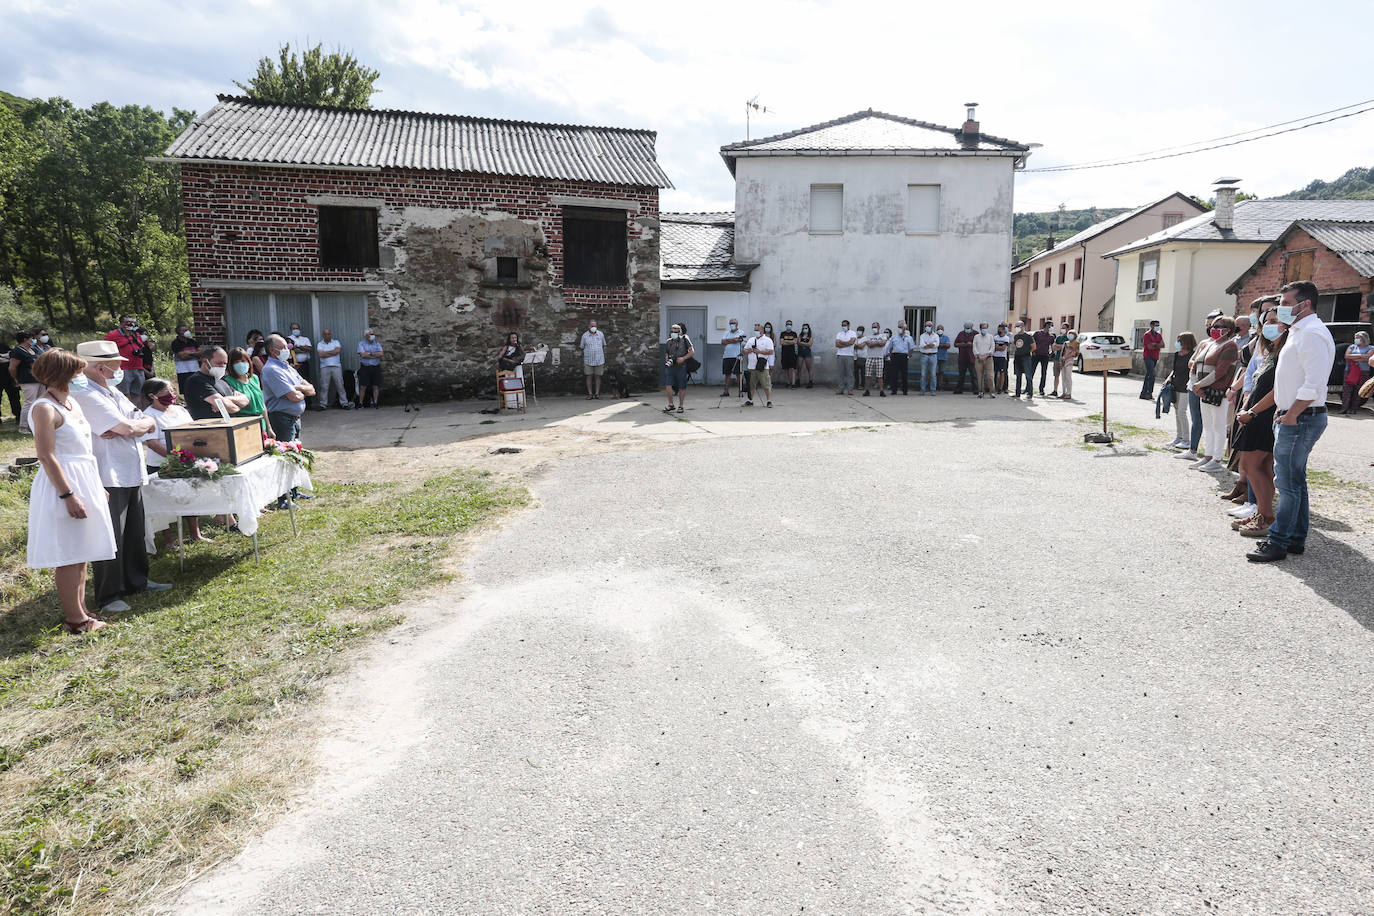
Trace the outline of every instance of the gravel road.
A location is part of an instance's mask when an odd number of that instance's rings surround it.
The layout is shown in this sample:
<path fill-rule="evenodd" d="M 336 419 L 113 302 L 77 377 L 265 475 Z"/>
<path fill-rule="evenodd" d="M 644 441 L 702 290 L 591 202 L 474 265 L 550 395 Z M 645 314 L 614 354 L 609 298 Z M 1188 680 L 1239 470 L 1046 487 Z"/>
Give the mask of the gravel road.
<path fill-rule="evenodd" d="M 477 544 L 466 583 L 411 611 L 412 621 L 336 690 L 321 779 L 294 813 L 179 901 L 183 913 L 901 913 L 1354 912 L 1374 908 L 1370 702 L 1374 671 L 1374 580 L 1368 515 L 1313 500 L 1319 523 L 1304 557 L 1255 568 L 1221 514 L 1216 481 L 1150 450 L 1085 451 L 1072 422 L 962 421 L 715 439 L 560 460 L 532 483 L 537 505 Z"/>

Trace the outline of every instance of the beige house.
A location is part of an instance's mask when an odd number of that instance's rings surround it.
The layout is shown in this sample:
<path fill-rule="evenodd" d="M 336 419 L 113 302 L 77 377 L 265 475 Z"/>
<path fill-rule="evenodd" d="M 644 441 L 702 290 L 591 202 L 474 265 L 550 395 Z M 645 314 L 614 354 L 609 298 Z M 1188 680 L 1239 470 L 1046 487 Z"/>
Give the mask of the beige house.
<path fill-rule="evenodd" d="M 1374 221 L 1374 200 L 1251 200 L 1235 203 L 1235 179 L 1227 179 L 1216 190 L 1216 209 L 1106 253 L 1107 264 L 1115 259 L 1117 278 L 1112 329 L 1125 337 L 1136 349 L 1152 318 L 1160 320 L 1167 347 L 1171 347 L 1175 335 L 1185 329 L 1200 335 L 1206 314 L 1216 308 L 1230 315 L 1236 311 L 1235 298 L 1226 291 L 1297 220 Z"/>
<path fill-rule="evenodd" d="M 1172 227 L 1202 212 L 1204 207 L 1190 197 L 1176 191 L 1167 197 L 1090 226 L 1051 248 L 1029 258 L 1012 271 L 1012 318 L 1027 321 L 1030 328 L 1038 328 L 1046 319 L 1092 329 L 1099 329 L 1099 319 L 1116 290 L 1115 263 L 1101 259 L 1105 253 L 1147 235 Z"/>

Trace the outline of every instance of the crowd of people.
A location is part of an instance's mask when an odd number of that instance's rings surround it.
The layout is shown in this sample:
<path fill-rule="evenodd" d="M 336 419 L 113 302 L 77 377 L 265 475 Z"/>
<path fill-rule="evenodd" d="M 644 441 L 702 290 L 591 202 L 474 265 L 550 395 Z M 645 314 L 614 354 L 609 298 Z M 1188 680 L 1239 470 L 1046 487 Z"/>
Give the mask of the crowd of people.
<path fill-rule="evenodd" d="M 1172 368 L 1157 400 L 1159 411 L 1175 411 L 1175 456 L 1201 472 L 1236 471 L 1235 485 L 1221 497 L 1231 502 L 1232 530 L 1260 542 L 1246 556 L 1251 562 L 1271 562 L 1304 553 L 1310 528 L 1307 480 L 1307 458 L 1327 427 L 1327 384 L 1335 358 L 1335 344 L 1330 332 L 1315 311 L 1319 291 L 1310 281 L 1285 284 L 1280 295 L 1255 301 L 1248 315 L 1233 317 L 1216 310 L 1208 315 L 1203 340 L 1186 331 L 1178 334 Z M 1365 361 L 1357 375 L 1364 378 L 1374 365 L 1367 334 L 1362 334 L 1353 356 L 1346 352 L 1349 366 Z"/>
<path fill-rule="evenodd" d="M 54 346 L 45 333 L 19 332 L 19 371 L 12 374 L 21 385 L 21 426 L 33 435 L 39 466 L 30 490 L 26 561 L 31 568 L 53 568 L 66 629 L 77 635 L 103 627 L 107 616 L 132 610 L 127 598 L 172 587 L 150 580 L 142 490 L 168 453 L 165 431 L 197 420 L 227 416 L 259 416 L 262 432 L 281 442 L 298 442 L 307 400 L 316 394 L 314 386 L 300 374 L 302 346 L 292 346 L 284 335 L 270 334 L 228 351 L 216 345 L 199 346 L 186 328 L 178 328 L 172 348 L 177 380 L 152 376 L 148 340 L 132 322 L 125 321 L 105 339 L 81 342 L 74 353 Z M 313 498 L 294 489 L 279 496 L 275 508 L 290 508 L 292 500 Z M 86 566 L 92 571 L 95 613 L 86 606 Z M 205 540 L 196 517 L 186 519 L 189 540 Z M 176 545 L 175 526 L 162 534 L 164 546 Z M 234 516 L 220 516 L 215 521 L 235 530 Z M 251 355 L 261 342 L 261 358 Z"/>

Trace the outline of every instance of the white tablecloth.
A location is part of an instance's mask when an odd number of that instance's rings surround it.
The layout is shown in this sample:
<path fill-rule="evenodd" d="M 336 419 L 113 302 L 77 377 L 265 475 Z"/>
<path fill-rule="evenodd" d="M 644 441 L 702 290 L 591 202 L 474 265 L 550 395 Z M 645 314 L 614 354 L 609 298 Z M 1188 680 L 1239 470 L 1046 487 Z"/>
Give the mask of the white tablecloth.
<path fill-rule="evenodd" d="M 142 490 L 148 546 L 152 553 L 154 533 L 175 524 L 178 516 L 236 514 L 240 531 L 250 537 L 258 530 L 258 509 L 275 502 L 279 496 L 294 488 L 313 490 L 309 472 L 286 459 L 265 455 L 237 467 L 239 474 L 225 476 L 215 481 L 199 479 L 165 479 L 153 475 Z"/>

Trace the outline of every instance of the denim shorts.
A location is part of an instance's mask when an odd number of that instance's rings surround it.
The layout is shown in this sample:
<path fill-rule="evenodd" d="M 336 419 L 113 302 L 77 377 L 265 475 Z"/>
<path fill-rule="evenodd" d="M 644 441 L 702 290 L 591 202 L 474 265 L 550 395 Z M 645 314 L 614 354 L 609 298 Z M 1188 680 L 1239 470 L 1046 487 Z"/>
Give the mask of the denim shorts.
<path fill-rule="evenodd" d="M 665 387 L 671 386 L 675 392 L 685 390 L 687 383 L 687 371 L 684 365 L 678 364 L 677 365 L 665 366 L 663 373 L 663 383 Z"/>

